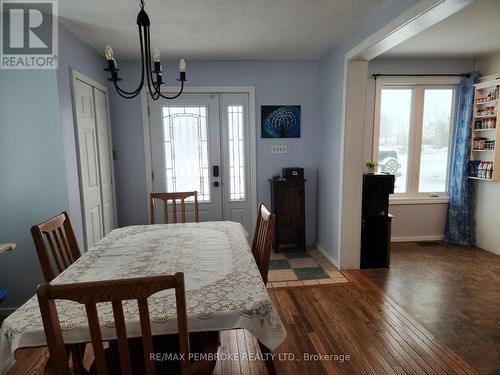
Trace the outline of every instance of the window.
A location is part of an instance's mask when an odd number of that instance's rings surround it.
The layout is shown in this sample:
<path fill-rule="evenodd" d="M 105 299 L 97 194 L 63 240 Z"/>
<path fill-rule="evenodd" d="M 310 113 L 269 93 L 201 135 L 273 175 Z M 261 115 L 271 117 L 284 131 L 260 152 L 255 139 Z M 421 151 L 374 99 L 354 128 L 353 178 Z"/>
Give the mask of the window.
<path fill-rule="evenodd" d="M 245 185 L 244 142 L 243 119 L 243 105 L 231 105 L 227 107 L 228 115 L 228 131 L 229 153 L 229 169 L 230 191 L 230 200 L 232 201 L 245 200 Z"/>
<path fill-rule="evenodd" d="M 166 192 L 185 191 L 198 191 L 198 200 L 203 201 L 210 201 L 208 153 L 206 106 L 164 106 L 163 111 L 163 122 L 166 177 Z M 192 196 L 187 200 L 193 200 Z"/>
<path fill-rule="evenodd" d="M 377 93 L 374 138 L 374 154 L 380 165 L 380 171 L 395 174 L 395 193 L 402 196 L 441 195 L 446 195 L 448 188 L 448 180 L 454 119 L 455 111 L 455 102 L 458 80 L 454 78 L 442 80 L 423 78 L 417 81 L 408 81 L 409 78 L 399 79 L 382 79 L 377 82 Z"/>

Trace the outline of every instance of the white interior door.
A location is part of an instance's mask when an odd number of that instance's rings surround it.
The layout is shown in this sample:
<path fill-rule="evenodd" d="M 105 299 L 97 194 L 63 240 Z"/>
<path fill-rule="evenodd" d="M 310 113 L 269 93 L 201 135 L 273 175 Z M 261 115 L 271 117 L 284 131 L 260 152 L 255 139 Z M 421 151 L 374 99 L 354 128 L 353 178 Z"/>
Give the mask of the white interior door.
<path fill-rule="evenodd" d="M 250 147 L 249 99 L 248 94 L 217 94 L 185 94 L 174 100 L 149 101 L 151 150 L 153 178 L 153 190 L 157 192 L 173 192 L 198 190 L 200 199 L 200 221 L 219 220 L 228 220 L 242 223 L 250 234 L 252 229 L 250 189 Z"/>
<path fill-rule="evenodd" d="M 220 167 L 220 151 L 219 114 L 218 99 L 217 95 L 183 95 L 175 100 L 166 100 L 150 101 L 150 123 L 153 181 L 153 191 L 158 192 L 167 192 L 198 191 L 200 221 L 222 220 L 222 201 Z M 193 221 L 194 217 L 192 205 L 187 204 L 187 221 Z"/>
<path fill-rule="evenodd" d="M 94 87 L 94 97 L 96 117 L 99 164 L 100 170 L 100 184 L 102 205 L 103 227 L 103 235 L 107 235 L 110 231 L 116 227 L 114 194 L 113 177 L 113 168 L 111 134 L 109 120 L 108 116 L 107 97 L 106 93 Z"/>
<path fill-rule="evenodd" d="M 93 246 L 104 236 L 116 227 L 116 214 L 113 163 L 112 152 L 111 131 L 106 88 L 91 80 L 76 71 L 72 71 L 74 108 L 81 200 L 85 245 L 87 249 Z"/>
<path fill-rule="evenodd" d="M 103 226 L 100 182 L 96 119 L 94 103 L 93 87 L 75 78 L 74 83 L 74 100 L 76 119 L 77 139 L 80 173 L 80 184 L 86 244 L 87 249 L 93 246 L 103 237 Z"/>

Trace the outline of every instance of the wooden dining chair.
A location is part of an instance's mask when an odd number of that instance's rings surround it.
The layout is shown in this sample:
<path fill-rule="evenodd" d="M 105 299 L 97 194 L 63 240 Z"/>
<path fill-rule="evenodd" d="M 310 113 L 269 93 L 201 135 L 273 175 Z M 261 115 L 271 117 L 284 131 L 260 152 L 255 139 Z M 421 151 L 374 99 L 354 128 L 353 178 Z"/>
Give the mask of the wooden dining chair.
<path fill-rule="evenodd" d="M 178 335 L 173 335 L 179 341 L 175 352 L 179 354 L 178 368 L 170 373 L 191 374 L 198 364 L 189 360 L 190 344 L 190 337 L 188 331 L 184 279 L 184 273 L 178 273 L 174 275 L 167 275 L 127 279 L 52 285 L 45 283 L 38 287 L 37 294 L 49 352 L 49 359 L 48 366 L 57 374 L 70 374 L 70 368 L 68 362 L 62 333 L 56 307 L 55 300 L 69 300 L 85 305 L 91 339 L 91 343 L 95 359 L 91 371 L 95 370 L 98 375 L 102 375 L 110 373 L 120 373 L 124 375 L 138 373 L 151 375 L 160 370 L 163 362 L 156 362 L 151 359 L 151 353 L 161 352 L 161 346 L 157 346 L 151 332 L 151 325 L 147 298 L 160 291 L 168 289 L 175 289 L 178 331 Z M 111 302 L 117 339 L 114 345 L 107 349 L 104 348 L 96 305 L 96 303 Z M 137 300 L 142 337 L 131 342 L 127 336 L 122 300 Z M 214 352 L 216 354 L 218 346 L 218 332 L 217 334 Z M 140 361 L 135 360 L 138 352 L 136 347 L 140 348 Z M 214 360 L 212 369 L 215 365 Z"/>
<path fill-rule="evenodd" d="M 272 248 L 272 243 L 274 235 L 275 215 L 268 210 L 263 203 L 260 203 L 258 210 L 257 219 L 252 246 L 252 252 L 264 282 L 267 283 L 269 265 Z"/>
<path fill-rule="evenodd" d="M 181 204 L 181 213 L 182 223 L 186 223 L 186 206 L 185 199 L 190 197 L 194 197 L 195 222 L 199 222 L 199 214 L 198 195 L 196 190 L 191 192 L 183 192 L 161 193 L 150 193 L 150 214 L 149 218 L 150 224 L 155 224 L 155 200 L 163 200 L 163 221 L 165 224 L 169 223 L 169 216 L 168 211 L 169 201 L 173 202 L 172 203 L 172 207 L 173 211 L 172 215 L 173 219 L 173 223 L 177 223 L 177 201 L 180 200 Z"/>
<path fill-rule="evenodd" d="M 41 266 L 45 281 L 49 282 L 70 265 L 78 259 L 81 255 L 71 223 L 69 216 L 67 212 L 62 213 L 42 223 L 32 227 L 31 231 L 35 246 Z M 57 271 L 53 268 L 54 264 Z"/>

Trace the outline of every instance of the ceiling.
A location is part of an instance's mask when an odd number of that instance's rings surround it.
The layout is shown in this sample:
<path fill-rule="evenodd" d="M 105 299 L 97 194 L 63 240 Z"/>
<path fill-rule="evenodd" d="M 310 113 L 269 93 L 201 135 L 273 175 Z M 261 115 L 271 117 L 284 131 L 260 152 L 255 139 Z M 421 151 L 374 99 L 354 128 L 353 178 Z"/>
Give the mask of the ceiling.
<path fill-rule="evenodd" d="M 174 60 L 183 57 L 189 60 L 251 60 L 318 59 L 356 29 L 371 13 L 384 4 L 387 0 L 146 0 L 146 9 L 151 19 L 151 48 L 158 47 L 162 54 L 162 59 Z M 59 2 L 59 14 L 61 23 L 101 53 L 108 43 L 113 47 L 117 59 L 138 59 L 139 48 L 136 18 L 139 8 L 139 0 L 65 0 Z"/>
<path fill-rule="evenodd" d="M 475 0 L 472 4 L 392 49 L 379 57 L 388 58 L 434 58 L 438 57 L 461 58 L 477 58 L 486 56 L 500 51 L 500 0 Z"/>

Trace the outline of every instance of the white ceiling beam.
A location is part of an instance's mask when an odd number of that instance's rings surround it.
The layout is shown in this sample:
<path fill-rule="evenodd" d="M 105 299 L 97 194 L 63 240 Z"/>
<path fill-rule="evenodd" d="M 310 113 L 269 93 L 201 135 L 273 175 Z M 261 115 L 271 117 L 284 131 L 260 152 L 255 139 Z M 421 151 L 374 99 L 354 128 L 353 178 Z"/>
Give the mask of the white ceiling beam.
<path fill-rule="evenodd" d="M 369 61 L 379 56 L 407 40 L 471 4 L 474 0 L 423 0 L 394 20 L 383 27 L 346 54 L 346 60 L 364 60 Z"/>

